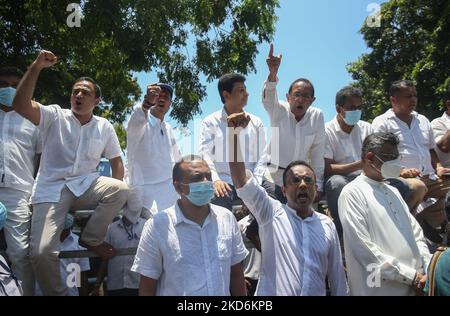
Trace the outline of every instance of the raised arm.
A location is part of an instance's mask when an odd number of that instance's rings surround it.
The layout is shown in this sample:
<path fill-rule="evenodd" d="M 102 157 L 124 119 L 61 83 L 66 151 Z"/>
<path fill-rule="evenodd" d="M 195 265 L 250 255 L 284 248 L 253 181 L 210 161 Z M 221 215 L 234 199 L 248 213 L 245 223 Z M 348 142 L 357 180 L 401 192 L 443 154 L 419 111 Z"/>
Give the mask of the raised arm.
<path fill-rule="evenodd" d="M 31 121 L 34 125 L 39 125 L 40 121 L 40 111 L 39 106 L 36 102 L 32 101 L 33 94 L 38 77 L 42 69 L 51 67 L 57 63 L 57 57 L 52 52 L 43 50 L 40 51 L 36 60 L 32 63 L 23 77 L 17 88 L 16 94 L 13 103 L 13 109 L 23 117 Z"/>
<path fill-rule="evenodd" d="M 266 60 L 268 67 L 269 73 L 267 81 L 264 84 L 262 94 L 262 102 L 265 109 L 268 113 L 272 122 L 274 121 L 278 121 L 281 116 L 285 111 L 284 107 L 280 104 L 276 90 L 278 69 L 281 63 L 282 55 L 273 56 L 273 44 L 271 44 L 269 54 Z"/>
<path fill-rule="evenodd" d="M 266 60 L 269 70 L 268 81 L 271 82 L 276 82 L 277 80 L 277 76 L 279 67 L 281 63 L 282 55 L 274 56 L 273 53 L 274 49 L 273 47 L 273 43 L 272 45 L 271 43 L 268 57 Z"/>
<path fill-rule="evenodd" d="M 245 163 L 243 162 L 242 153 L 241 154 L 238 138 L 238 134 L 239 130 L 248 125 L 250 117 L 244 113 L 237 113 L 229 116 L 227 120 L 228 122 L 228 126 L 231 130 L 229 134 L 229 145 L 230 150 L 229 165 L 231 176 L 234 184 L 237 189 L 242 187 L 246 184 L 247 180 L 245 168 Z"/>

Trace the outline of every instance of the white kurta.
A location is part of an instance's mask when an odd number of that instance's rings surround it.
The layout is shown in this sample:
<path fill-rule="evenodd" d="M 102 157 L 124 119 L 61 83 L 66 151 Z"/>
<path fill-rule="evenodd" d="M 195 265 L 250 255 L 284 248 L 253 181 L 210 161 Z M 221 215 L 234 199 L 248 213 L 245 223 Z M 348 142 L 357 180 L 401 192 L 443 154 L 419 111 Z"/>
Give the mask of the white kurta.
<path fill-rule="evenodd" d="M 410 213 L 408 208 L 397 189 L 384 183 L 373 180 L 362 174 L 345 186 L 339 198 L 339 214 L 343 228 L 346 264 L 351 295 L 371 296 L 376 295 L 398 296 L 415 295 L 411 285 L 416 272 L 423 267 L 425 272 L 430 258 L 430 254 L 425 242 L 421 227 Z"/>
<path fill-rule="evenodd" d="M 265 190 L 257 184 L 255 178 L 251 177 L 245 185 L 237 190 L 238 195 L 256 218 L 259 225 L 259 233 L 261 241 L 262 266 L 261 266 L 259 283 L 255 295 L 262 296 L 324 296 L 326 292 L 325 279 L 328 275 L 332 295 L 347 295 L 348 291 L 347 284 L 343 267 L 339 241 L 335 226 L 330 218 L 314 211 L 312 216 L 304 219 L 298 216 L 294 210 L 269 197 Z"/>

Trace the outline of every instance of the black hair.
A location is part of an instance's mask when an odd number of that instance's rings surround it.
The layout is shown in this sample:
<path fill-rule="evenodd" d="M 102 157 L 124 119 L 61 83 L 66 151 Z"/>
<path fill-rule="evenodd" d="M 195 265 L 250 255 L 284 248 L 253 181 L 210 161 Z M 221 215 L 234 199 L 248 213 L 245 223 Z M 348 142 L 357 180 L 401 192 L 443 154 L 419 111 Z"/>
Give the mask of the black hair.
<path fill-rule="evenodd" d="M 225 103 L 225 99 L 223 96 L 223 91 L 227 91 L 227 92 L 231 93 L 235 83 L 241 82 L 245 82 L 246 78 L 243 75 L 235 73 L 228 73 L 230 74 L 226 74 L 221 77 L 220 78 L 218 84 L 218 89 L 220 97 L 222 101 L 222 103 Z"/>
<path fill-rule="evenodd" d="M 312 172 L 314 176 L 314 180 L 316 177 L 315 173 L 313 169 L 309 164 L 304 161 L 299 160 L 295 160 L 288 164 L 288 165 L 283 172 L 283 185 L 286 186 L 286 176 L 288 172 L 289 171 L 290 171 L 292 167 L 300 165 L 300 166 L 304 166 L 310 169 Z"/>
<path fill-rule="evenodd" d="M 81 77 L 76 80 L 73 85 L 74 85 L 79 82 L 83 81 L 87 81 L 92 83 L 94 85 L 95 89 L 95 94 L 96 98 L 100 98 L 101 96 L 101 89 L 99 85 L 97 84 L 95 80 L 90 77 L 88 77 L 84 76 L 86 77 Z"/>
<path fill-rule="evenodd" d="M 14 76 L 20 78 L 22 78 L 24 74 L 24 72 L 18 68 L 17 67 L 13 67 L 7 66 L 8 67 L 4 67 L 0 68 L 0 76 Z"/>
<path fill-rule="evenodd" d="M 360 89 L 352 86 L 346 86 L 337 92 L 336 97 L 336 104 L 342 107 L 344 106 L 347 99 L 347 98 L 352 97 L 356 97 L 362 99 L 362 93 Z"/>
<path fill-rule="evenodd" d="M 389 92 L 390 96 L 397 96 L 399 92 L 400 92 L 406 88 L 415 88 L 415 86 L 413 82 L 409 80 L 399 80 L 397 81 L 396 81 L 391 84 Z"/>
<path fill-rule="evenodd" d="M 449 86 L 445 92 L 444 95 L 444 101 L 450 100 L 450 84 Z"/>
<path fill-rule="evenodd" d="M 307 79 L 303 78 L 298 78 L 300 79 L 297 79 L 293 82 L 291 84 L 288 91 L 289 95 L 291 93 L 293 88 L 295 84 L 299 82 L 303 82 L 307 84 L 311 87 L 312 97 L 314 97 L 315 92 L 313 84 Z"/>

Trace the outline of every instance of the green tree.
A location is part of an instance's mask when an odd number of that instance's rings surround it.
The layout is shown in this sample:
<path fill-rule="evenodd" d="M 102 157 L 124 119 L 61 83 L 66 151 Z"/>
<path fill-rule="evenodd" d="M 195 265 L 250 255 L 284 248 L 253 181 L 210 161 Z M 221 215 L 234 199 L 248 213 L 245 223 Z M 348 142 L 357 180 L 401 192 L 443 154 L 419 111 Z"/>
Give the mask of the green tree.
<path fill-rule="evenodd" d="M 365 119 L 371 120 L 376 116 L 385 112 L 390 106 L 387 94 L 391 83 L 397 80 L 404 79 L 412 80 L 416 85 L 418 93 L 418 104 L 417 111 L 431 119 L 442 115 L 442 96 L 445 90 L 450 84 L 450 2 L 446 0 L 392 0 L 381 5 L 381 27 L 369 27 L 370 23 L 366 23 L 360 31 L 363 35 L 370 52 L 361 56 L 358 60 L 348 65 L 348 70 L 356 81 L 355 85 L 361 88 L 365 96 L 367 107 L 365 113 Z"/>
<path fill-rule="evenodd" d="M 57 66 L 42 73 L 35 92 L 35 98 L 43 103 L 55 103 L 69 107 L 69 92 L 74 79 L 81 76 L 91 76 L 99 82 L 103 91 L 103 102 L 97 113 L 117 123 L 122 123 L 136 101 L 142 93 L 131 73 L 156 71 L 160 79 L 174 85 L 176 93 L 171 116 L 184 125 L 195 115 L 201 113 L 199 103 L 204 99 L 206 90 L 198 76 L 203 75 L 210 81 L 227 72 L 236 71 L 245 74 L 255 70 L 254 60 L 260 43 L 270 41 L 275 31 L 275 8 L 279 6 L 278 0 L 105 0 L 85 0 L 80 2 L 82 17 L 80 27 L 68 27 L 67 20 L 72 11 L 66 11 L 67 5 L 75 0 L 0 0 L 0 30 L 2 45 L 0 60 L 2 65 L 15 65 L 25 69 L 34 59 L 39 49 L 52 50 L 59 58 Z"/>

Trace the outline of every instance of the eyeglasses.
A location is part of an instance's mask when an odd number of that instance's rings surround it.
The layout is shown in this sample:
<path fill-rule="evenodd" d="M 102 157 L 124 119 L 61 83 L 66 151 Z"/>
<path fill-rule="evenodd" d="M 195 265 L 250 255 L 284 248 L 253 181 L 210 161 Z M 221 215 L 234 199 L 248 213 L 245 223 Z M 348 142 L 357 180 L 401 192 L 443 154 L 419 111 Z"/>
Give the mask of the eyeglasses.
<path fill-rule="evenodd" d="M 314 182 L 314 178 L 310 176 L 293 176 L 289 182 L 289 184 L 300 184 L 302 180 L 307 184 L 313 184 Z"/>

